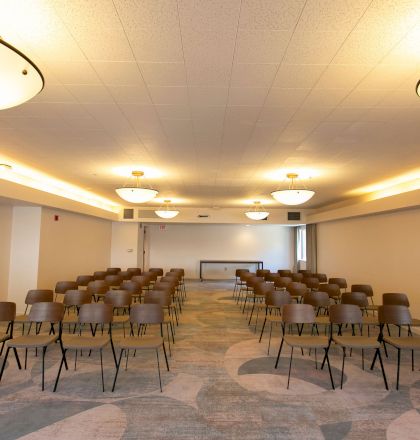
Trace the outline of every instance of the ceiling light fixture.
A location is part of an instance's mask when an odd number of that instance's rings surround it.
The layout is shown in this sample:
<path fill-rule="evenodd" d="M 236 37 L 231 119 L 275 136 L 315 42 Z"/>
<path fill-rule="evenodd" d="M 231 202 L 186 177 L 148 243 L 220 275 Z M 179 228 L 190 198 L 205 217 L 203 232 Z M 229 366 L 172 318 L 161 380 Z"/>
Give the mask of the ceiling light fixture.
<path fill-rule="evenodd" d="M 131 203 L 145 203 L 153 199 L 158 193 L 158 191 L 153 189 L 140 187 L 139 180 L 143 175 L 144 177 L 144 172 L 140 171 L 132 171 L 132 176 L 136 179 L 135 186 L 126 186 L 118 188 L 115 190 L 120 197 L 124 200 Z"/>
<path fill-rule="evenodd" d="M 156 215 L 157 215 L 162 218 L 169 219 L 171 219 L 175 217 L 179 214 L 179 210 L 175 210 L 169 209 L 169 205 L 171 202 L 171 200 L 164 200 L 164 206 L 161 207 L 157 210 L 155 210 Z"/>
<path fill-rule="evenodd" d="M 286 178 L 292 179 L 288 189 L 284 190 L 277 190 L 272 192 L 271 196 L 279 202 L 283 204 L 290 205 L 298 205 L 302 204 L 306 202 L 314 196 L 315 192 L 310 190 L 304 189 L 296 189 L 294 180 L 298 178 L 298 174 L 294 173 L 288 173 Z"/>
<path fill-rule="evenodd" d="M 7 43 L 0 37 L 0 109 L 5 109 L 17 106 L 29 100 L 39 93 L 44 88 L 44 79 L 42 74 L 36 65 L 27 57 L 13 46 Z"/>
<path fill-rule="evenodd" d="M 259 201 L 255 201 L 254 203 L 254 207 L 253 209 L 246 212 L 245 211 L 245 215 L 249 218 L 253 220 L 261 220 L 265 219 L 269 216 L 269 212 L 265 211 L 263 207 Z"/>
<path fill-rule="evenodd" d="M 420 97 L 420 79 L 417 83 L 416 88 L 416 92 L 419 97 Z"/>

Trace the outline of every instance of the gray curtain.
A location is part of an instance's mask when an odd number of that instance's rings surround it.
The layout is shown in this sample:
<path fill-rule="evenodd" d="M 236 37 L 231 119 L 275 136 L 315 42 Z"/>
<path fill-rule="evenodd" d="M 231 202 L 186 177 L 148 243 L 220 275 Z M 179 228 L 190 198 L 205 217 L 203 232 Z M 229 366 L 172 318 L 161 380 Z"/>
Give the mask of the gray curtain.
<path fill-rule="evenodd" d="M 317 273 L 317 224 L 307 224 L 306 227 L 306 249 L 307 269 L 312 271 L 313 273 Z"/>
<path fill-rule="evenodd" d="M 299 270 L 297 258 L 297 235 L 298 227 L 293 227 L 292 240 L 293 240 L 292 251 L 292 265 L 293 263 L 292 270 L 293 272 L 297 272 Z"/>

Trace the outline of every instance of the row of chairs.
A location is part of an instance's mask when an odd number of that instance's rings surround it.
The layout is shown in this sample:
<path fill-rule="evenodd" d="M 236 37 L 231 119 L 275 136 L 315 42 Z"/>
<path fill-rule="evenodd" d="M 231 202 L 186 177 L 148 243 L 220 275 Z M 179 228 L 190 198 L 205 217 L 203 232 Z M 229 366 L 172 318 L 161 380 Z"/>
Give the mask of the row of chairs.
<path fill-rule="evenodd" d="M 25 368 L 28 349 L 42 349 L 42 377 L 41 388 L 45 390 L 45 356 L 48 347 L 54 343 L 58 343 L 62 355 L 54 386 L 54 393 L 57 389 L 63 366 L 68 370 L 67 352 L 75 351 L 75 363 L 77 359 L 77 352 L 84 350 L 98 352 L 100 357 L 102 390 L 105 392 L 103 360 L 103 350 L 107 345 L 111 346 L 114 361 L 116 370 L 112 390 L 114 391 L 123 353 L 128 353 L 129 350 L 154 350 L 157 355 L 159 383 L 162 392 L 159 358 L 159 349 L 163 349 L 166 365 L 169 372 L 169 365 L 162 330 L 164 319 L 164 312 L 160 304 L 136 304 L 131 308 L 129 317 L 130 329 L 130 336 L 121 340 L 115 344 L 113 340 L 112 325 L 114 318 L 113 304 L 96 303 L 84 304 L 80 306 L 77 321 L 77 330 L 70 334 L 63 334 L 63 325 L 65 314 L 65 307 L 63 303 L 55 302 L 40 302 L 33 305 L 28 316 L 28 322 L 34 324 L 37 330 L 33 333 L 17 336 L 13 332 L 16 313 L 16 304 L 12 302 L 0 302 L 0 322 L 7 322 L 7 331 L 0 339 L 6 349 L 0 373 L 1 382 L 10 350 L 14 353 L 18 368 L 22 369 L 17 349 L 25 349 Z M 156 324 L 160 326 L 161 336 L 143 335 L 144 327 Z M 50 324 L 49 329 L 44 332 L 40 332 L 42 324 Z M 121 351 L 117 361 L 116 349 Z M 136 335 L 136 326 L 138 330 Z"/>

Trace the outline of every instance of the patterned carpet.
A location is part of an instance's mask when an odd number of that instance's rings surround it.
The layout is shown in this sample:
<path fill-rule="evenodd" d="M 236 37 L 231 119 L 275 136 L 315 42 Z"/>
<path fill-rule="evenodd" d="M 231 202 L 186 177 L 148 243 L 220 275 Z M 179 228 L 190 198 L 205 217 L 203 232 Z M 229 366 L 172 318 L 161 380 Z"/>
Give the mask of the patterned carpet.
<path fill-rule="evenodd" d="M 18 371 L 14 357 L 10 357 L 0 388 L 0 439 L 149 439 L 328 439 L 389 439 L 420 439 L 420 377 L 418 365 L 412 373 L 409 354 L 403 356 L 400 391 L 395 391 L 396 364 L 395 350 L 390 349 L 385 366 L 391 390 L 385 391 L 380 369 L 362 371 L 360 354 L 355 352 L 347 359 L 344 389 L 332 391 L 327 370 L 314 369 L 314 357 L 297 351 L 293 365 L 290 389 L 286 390 L 289 350 L 284 348 L 278 370 L 273 369 L 279 342 L 279 329 L 274 327 L 270 356 L 267 355 L 268 331 L 260 344 L 254 329 L 248 326 L 245 317 L 231 298 L 232 284 L 219 282 L 187 283 L 188 295 L 169 360 L 171 372 L 162 369 L 163 393 L 159 391 L 155 354 L 139 353 L 134 357 L 130 356 L 127 372 L 122 367 L 115 392 L 110 392 L 115 371 L 109 348 L 104 356 L 106 393 L 101 392 L 99 359 L 97 355 L 78 357 L 77 372 L 73 370 L 73 354 L 69 359 L 69 370 L 63 372 L 57 393 L 52 391 L 60 359 L 59 349 L 55 346 L 48 349 L 46 360 L 46 391 L 40 389 L 40 359 L 30 352 L 27 371 Z M 339 384 L 342 354 L 336 349 L 331 349 L 331 359 L 335 384 Z M 115 339 L 122 338 L 122 332 L 118 329 Z M 367 367 L 372 354 L 366 353 Z"/>

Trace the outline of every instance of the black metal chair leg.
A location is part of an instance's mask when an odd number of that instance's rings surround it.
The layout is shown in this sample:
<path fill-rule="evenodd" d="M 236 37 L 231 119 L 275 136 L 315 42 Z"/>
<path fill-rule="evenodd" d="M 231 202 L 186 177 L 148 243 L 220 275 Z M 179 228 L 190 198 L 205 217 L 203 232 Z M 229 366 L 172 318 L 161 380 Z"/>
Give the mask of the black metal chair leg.
<path fill-rule="evenodd" d="M 21 370 L 22 369 L 20 361 L 16 347 L 13 347 L 13 350 L 17 364 L 19 370 Z"/>
<path fill-rule="evenodd" d="M 400 369 L 400 365 L 401 351 L 402 350 L 398 349 L 397 356 L 397 379 L 396 388 L 398 391 L 399 387 L 399 383 Z"/>
<path fill-rule="evenodd" d="M 101 371 L 102 386 L 102 390 L 104 393 L 105 389 L 104 384 L 104 379 L 103 362 L 102 349 L 99 350 L 100 354 L 100 357 Z"/>
<path fill-rule="evenodd" d="M 259 343 L 261 343 L 262 338 L 265 327 L 266 321 L 267 318 L 265 317 L 262 327 L 259 340 Z"/>
<path fill-rule="evenodd" d="M 277 369 L 279 360 L 280 357 L 283 344 L 284 341 L 283 338 L 282 338 L 278 353 L 275 365 L 276 370 Z"/>
<path fill-rule="evenodd" d="M 2 378 L 4 372 L 5 366 L 10 349 L 10 347 L 7 347 L 7 348 L 4 358 L 0 374 L 0 382 Z"/>
<path fill-rule="evenodd" d="M 117 378 L 119 371 L 120 366 L 123 352 L 125 350 L 121 349 L 119 359 L 116 366 L 116 371 L 113 383 L 112 392 L 114 392 L 116 384 Z"/>
<path fill-rule="evenodd" d="M 382 373 L 386 390 L 390 389 L 388 387 L 388 385 L 387 380 L 384 368 L 380 351 L 379 347 L 377 350 L 377 351 L 380 363 Z"/>
<path fill-rule="evenodd" d="M 346 353 L 345 351 L 345 347 L 343 347 L 343 352 L 342 363 L 341 380 L 340 387 L 342 390 L 343 386 L 344 369 Z"/>
<path fill-rule="evenodd" d="M 47 348 L 47 346 L 43 347 L 42 348 L 42 391 L 44 391 L 45 375 L 45 356 Z"/>
<path fill-rule="evenodd" d="M 157 360 L 158 372 L 159 379 L 160 391 L 162 392 L 161 376 L 160 371 L 160 367 L 159 358 L 158 349 L 156 349 Z"/>
<path fill-rule="evenodd" d="M 331 368 L 328 355 L 328 351 L 329 347 L 328 346 L 325 350 L 325 356 L 329 372 L 330 379 L 331 381 L 332 389 L 335 390 L 335 385 L 333 379 Z"/>
<path fill-rule="evenodd" d="M 293 355 L 293 351 L 294 347 L 292 345 L 291 349 L 291 352 L 289 365 L 288 380 L 287 385 L 287 389 L 289 389 L 290 378 L 292 362 Z"/>
<path fill-rule="evenodd" d="M 59 370 L 56 379 L 54 387 L 53 392 L 56 392 L 58 384 L 59 379 L 61 374 L 62 367 L 65 359 L 65 354 L 67 350 L 65 349 L 63 353 L 62 359 L 61 360 Z"/>
<path fill-rule="evenodd" d="M 167 369 L 167 371 L 170 371 L 169 368 L 168 358 L 167 357 L 166 350 L 164 342 L 163 343 L 162 345 L 165 358 Z"/>

